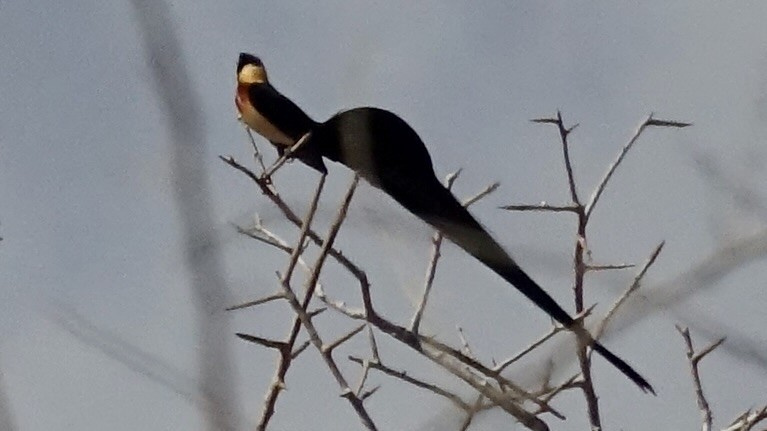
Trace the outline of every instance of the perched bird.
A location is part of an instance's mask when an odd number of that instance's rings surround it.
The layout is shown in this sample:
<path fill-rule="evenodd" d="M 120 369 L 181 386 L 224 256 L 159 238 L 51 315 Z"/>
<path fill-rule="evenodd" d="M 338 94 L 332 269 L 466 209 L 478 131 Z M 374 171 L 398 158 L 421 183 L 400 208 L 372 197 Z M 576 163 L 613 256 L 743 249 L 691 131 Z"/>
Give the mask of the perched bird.
<path fill-rule="evenodd" d="M 438 179 L 435 174 L 430 156 L 423 142 L 415 131 L 403 120 L 392 112 L 372 107 L 362 107 L 339 113 L 313 129 L 312 134 L 304 145 L 314 152 L 350 168 L 372 185 L 382 190 L 415 215 L 438 230 L 449 239 L 510 283 L 558 322 L 584 337 L 592 344 L 592 348 L 627 376 L 644 391 L 654 392 L 652 386 L 629 365 L 598 342 L 547 293 L 519 267 L 513 259 Z"/>
<path fill-rule="evenodd" d="M 293 156 L 323 174 L 328 173 L 322 157 L 345 164 L 372 185 L 384 191 L 409 211 L 438 230 L 446 237 L 510 283 L 554 319 L 591 342 L 592 348 L 638 385 L 642 390 L 654 393 L 652 386 L 628 364 L 601 345 L 547 293 L 523 271 L 503 248 L 440 182 L 436 176 L 429 153 L 420 137 L 407 123 L 395 114 L 382 109 L 369 107 L 357 108 L 339 113 L 323 123 L 315 122 L 290 100 L 281 94 L 269 83 L 265 67 L 258 57 L 241 52 L 237 68 L 237 90 L 235 103 L 245 124 L 270 141 L 281 155 L 307 133 L 311 132 L 308 138 Z"/>
<path fill-rule="evenodd" d="M 280 155 L 295 144 L 302 136 L 314 128 L 317 124 L 295 104 L 276 90 L 269 82 L 265 66 L 258 57 L 245 53 L 241 53 L 237 65 L 237 88 L 235 102 L 243 122 L 251 129 L 271 142 L 277 149 Z M 311 147 L 303 145 L 299 148 L 293 156 L 309 166 L 324 174 L 327 170 L 321 156 L 313 151 Z"/>

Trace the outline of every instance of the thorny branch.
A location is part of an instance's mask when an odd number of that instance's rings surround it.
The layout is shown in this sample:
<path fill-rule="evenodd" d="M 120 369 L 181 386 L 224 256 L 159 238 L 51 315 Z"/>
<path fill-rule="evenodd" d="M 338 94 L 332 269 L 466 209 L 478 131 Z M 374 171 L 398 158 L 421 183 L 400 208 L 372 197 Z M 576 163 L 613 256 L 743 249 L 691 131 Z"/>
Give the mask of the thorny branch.
<path fill-rule="evenodd" d="M 720 338 L 702 349 L 696 352 L 691 337 L 690 332 L 688 328 L 677 325 L 676 328 L 683 338 L 686 346 L 686 353 L 689 363 L 691 375 L 697 403 L 701 416 L 701 427 L 702 431 L 711 431 L 713 424 L 713 416 L 712 411 L 703 391 L 699 367 L 699 363 L 709 354 L 719 347 L 725 341 L 724 337 Z M 747 431 L 751 430 L 760 422 L 767 419 L 767 406 L 754 410 L 749 409 L 735 419 L 732 423 L 721 431 Z"/>
<path fill-rule="evenodd" d="M 568 138 L 577 125 L 566 127 L 561 113 L 557 111 L 556 118 L 540 118 L 531 121 L 539 123 L 552 124 L 556 126 L 559 133 L 571 202 L 565 205 L 551 205 L 544 203 L 536 205 L 509 205 L 501 207 L 508 210 L 523 211 L 571 212 L 577 215 L 577 223 L 573 265 L 574 269 L 574 282 L 573 286 L 576 314 L 584 311 L 584 282 L 586 273 L 590 271 L 610 269 L 623 269 L 631 265 L 603 266 L 594 266 L 587 262 L 590 258 L 590 252 L 587 245 L 587 229 L 591 214 L 595 206 L 613 175 L 624 159 L 647 127 L 673 127 L 680 128 L 690 126 L 688 123 L 655 119 L 652 114 L 647 117 L 622 149 L 595 189 L 587 203 L 582 202 L 579 195 L 570 153 L 570 142 Z M 581 388 L 585 397 L 591 428 L 602 429 L 598 400 L 591 376 L 591 366 L 588 351 L 588 343 L 580 342 L 578 350 L 579 364 L 582 376 Z M 632 285 L 615 304 L 601 324 L 595 339 L 599 337 L 610 318 L 625 301 L 639 286 L 639 282 L 660 251 L 660 246 L 637 277 Z"/>
<path fill-rule="evenodd" d="M 683 328 L 677 325 L 676 328 L 683 338 L 686 345 L 686 352 L 688 359 L 691 373 L 695 390 L 698 407 L 701 413 L 702 423 L 702 431 L 711 431 L 713 419 L 711 410 L 703 391 L 699 370 L 699 363 L 706 355 L 710 353 L 724 341 L 724 338 L 721 338 L 700 352 L 696 353 L 694 349 L 689 330 L 688 328 Z"/>
<path fill-rule="evenodd" d="M 502 372 L 523 356 L 553 337 L 564 328 L 558 326 L 516 355 L 492 367 L 484 365 L 472 355 L 420 334 L 419 330 L 440 255 L 441 236 L 437 233 L 433 239 L 432 255 L 426 273 L 423 296 L 408 329 L 387 320 L 374 310 L 367 278 L 363 271 L 332 246 L 332 239 L 324 240 L 282 200 L 271 181 L 271 174 L 279 168 L 285 156 L 258 176 L 231 158 L 222 158 L 226 163 L 248 176 L 294 225 L 302 227 L 302 235 L 322 248 L 321 260 L 330 255 L 358 280 L 362 299 L 362 309 L 352 309 L 343 302 L 328 298 L 317 283 L 322 261 L 310 267 L 295 257 L 304 251 L 303 239 L 292 247 L 262 228 L 257 229 L 258 234 L 247 234 L 291 255 L 291 272 L 298 262 L 306 270 L 311 270 L 313 275 L 307 285 L 307 295 L 299 308 L 289 292 L 289 284 L 283 280 L 287 293 L 281 292 L 259 300 L 243 304 L 239 308 L 287 298 L 297 314 L 297 319 L 309 332 L 311 342 L 322 352 L 327 364 L 366 425 L 363 401 L 379 388 L 364 389 L 367 377 L 372 370 L 379 371 L 446 397 L 469 414 L 464 427 L 470 423 L 474 412 L 494 405 L 500 407 L 530 429 L 548 429 L 547 425 L 536 416 L 544 411 L 560 418 L 565 418 L 549 406 L 548 401 L 563 390 L 579 387 L 585 395 L 592 427 L 601 427 L 596 393 L 591 379 L 588 346 L 583 344 L 579 351 L 580 373 L 552 387 L 547 382 L 538 394 L 529 393 L 502 376 Z M 349 359 L 362 365 L 361 376 L 355 390 L 351 390 L 329 354 L 337 344 L 323 344 L 306 310 L 311 293 L 316 288 L 320 299 L 332 309 L 352 319 L 361 320 L 408 346 L 453 374 L 480 393 L 474 402 L 468 402 L 436 385 L 427 383 L 381 363 L 371 330 L 369 330 L 373 359 L 365 359 L 355 356 Z M 651 114 L 641 125 L 621 151 L 586 203 L 582 202 L 578 190 L 568 137 L 575 127 L 565 127 L 561 114 L 557 113 L 556 118 L 533 120 L 537 122 L 555 124 L 559 130 L 571 203 L 563 205 L 552 205 L 545 202 L 533 205 L 508 205 L 501 208 L 509 210 L 526 211 L 569 212 L 578 215 L 578 224 L 574 258 L 576 313 L 588 314 L 584 302 L 584 275 L 590 271 L 613 270 L 633 267 L 631 263 L 600 265 L 586 263 L 590 259 L 586 231 L 590 215 L 610 180 L 627 154 L 647 127 L 685 127 L 690 124 L 654 119 Z M 661 244 L 640 270 L 633 283 L 613 305 L 597 331 L 597 338 L 603 331 L 612 316 L 637 289 L 642 278 L 660 252 Z M 496 189 L 498 185 L 494 184 L 463 204 L 468 205 Z M 538 407 L 534 414 L 522 408 L 522 404 L 526 399 Z M 338 340 L 339 345 L 365 327 L 359 326 L 353 331 Z M 450 187 L 457 173 L 447 180 Z"/>

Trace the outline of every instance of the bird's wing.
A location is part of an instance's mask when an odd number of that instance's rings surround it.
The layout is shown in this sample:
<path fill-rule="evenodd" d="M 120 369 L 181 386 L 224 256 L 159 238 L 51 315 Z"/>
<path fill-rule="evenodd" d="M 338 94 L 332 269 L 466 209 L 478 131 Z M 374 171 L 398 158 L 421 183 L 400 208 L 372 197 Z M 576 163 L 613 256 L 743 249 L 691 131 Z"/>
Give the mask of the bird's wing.
<path fill-rule="evenodd" d="M 280 93 L 273 87 L 267 84 L 261 85 L 251 85 L 248 89 L 250 102 L 254 105 L 255 109 L 271 123 L 279 127 L 280 131 L 296 141 L 313 128 L 315 124 L 313 120 L 291 100 Z"/>

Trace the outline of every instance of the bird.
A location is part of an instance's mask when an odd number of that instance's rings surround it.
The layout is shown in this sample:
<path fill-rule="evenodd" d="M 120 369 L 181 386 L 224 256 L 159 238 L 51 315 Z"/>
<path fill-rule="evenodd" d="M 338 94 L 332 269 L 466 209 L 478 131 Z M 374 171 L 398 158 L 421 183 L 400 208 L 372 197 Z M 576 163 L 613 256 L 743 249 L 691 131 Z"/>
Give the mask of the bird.
<path fill-rule="evenodd" d="M 244 123 L 273 144 L 281 155 L 305 135 L 305 142 L 292 156 L 324 175 L 328 173 L 322 157 L 345 165 L 373 186 L 383 191 L 414 215 L 433 227 L 458 246 L 503 278 L 559 323 L 589 340 L 591 347 L 646 392 L 656 394 L 650 383 L 629 365 L 598 342 L 522 269 L 508 253 L 437 178 L 428 149 L 415 130 L 404 120 L 390 111 L 373 107 L 361 107 L 339 112 L 323 123 L 315 122 L 294 103 L 275 89 L 268 81 L 266 69 L 261 60 L 252 54 L 240 53 L 237 68 L 237 88 L 235 103 Z"/>
<path fill-rule="evenodd" d="M 239 55 L 237 66 L 237 87 L 235 99 L 235 104 L 239 112 L 241 120 L 251 129 L 268 140 L 277 150 L 280 157 L 303 136 L 317 126 L 317 123 L 292 101 L 283 95 L 270 84 L 265 66 L 259 57 L 244 52 Z M 302 145 L 291 155 L 322 174 L 327 174 L 327 169 L 323 161 L 322 156 L 313 151 L 311 147 Z"/>
<path fill-rule="evenodd" d="M 636 384 L 642 391 L 656 394 L 651 384 L 628 364 L 597 341 L 535 281 L 524 271 L 508 253 L 437 178 L 429 152 L 416 131 L 404 120 L 390 111 L 373 107 L 360 107 L 338 113 L 325 122 L 316 125 L 304 145 L 314 153 L 347 166 L 370 184 L 386 193 L 407 210 L 440 232 L 446 237 L 508 282 L 559 323 L 588 340 L 592 348 Z"/>

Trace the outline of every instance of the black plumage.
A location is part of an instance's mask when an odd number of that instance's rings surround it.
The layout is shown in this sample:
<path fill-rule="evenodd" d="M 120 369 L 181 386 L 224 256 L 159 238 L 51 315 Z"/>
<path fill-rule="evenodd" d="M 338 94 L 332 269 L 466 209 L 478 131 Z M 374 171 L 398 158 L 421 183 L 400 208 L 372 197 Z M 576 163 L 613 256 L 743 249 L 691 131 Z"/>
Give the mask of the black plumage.
<path fill-rule="evenodd" d="M 429 153 L 420 137 L 406 122 L 393 113 L 379 108 L 364 107 L 341 112 L 314 129 L 312 136 L 306 144 L 327 158 L 345 165 L 356 172 L 371 184 L 381 189 L 409 211 L 438 230 L 446 237 L 502 277 L 553 318 L 573 331 L 581 333 L 591 340 L 591 336 L 546 292 L 516 264 L 512 258 L 438 179 L 435 174 Z M 650 384 L 629 365 L 595 340 L 591 347 L 645 391 L 654 392 Z"/>

